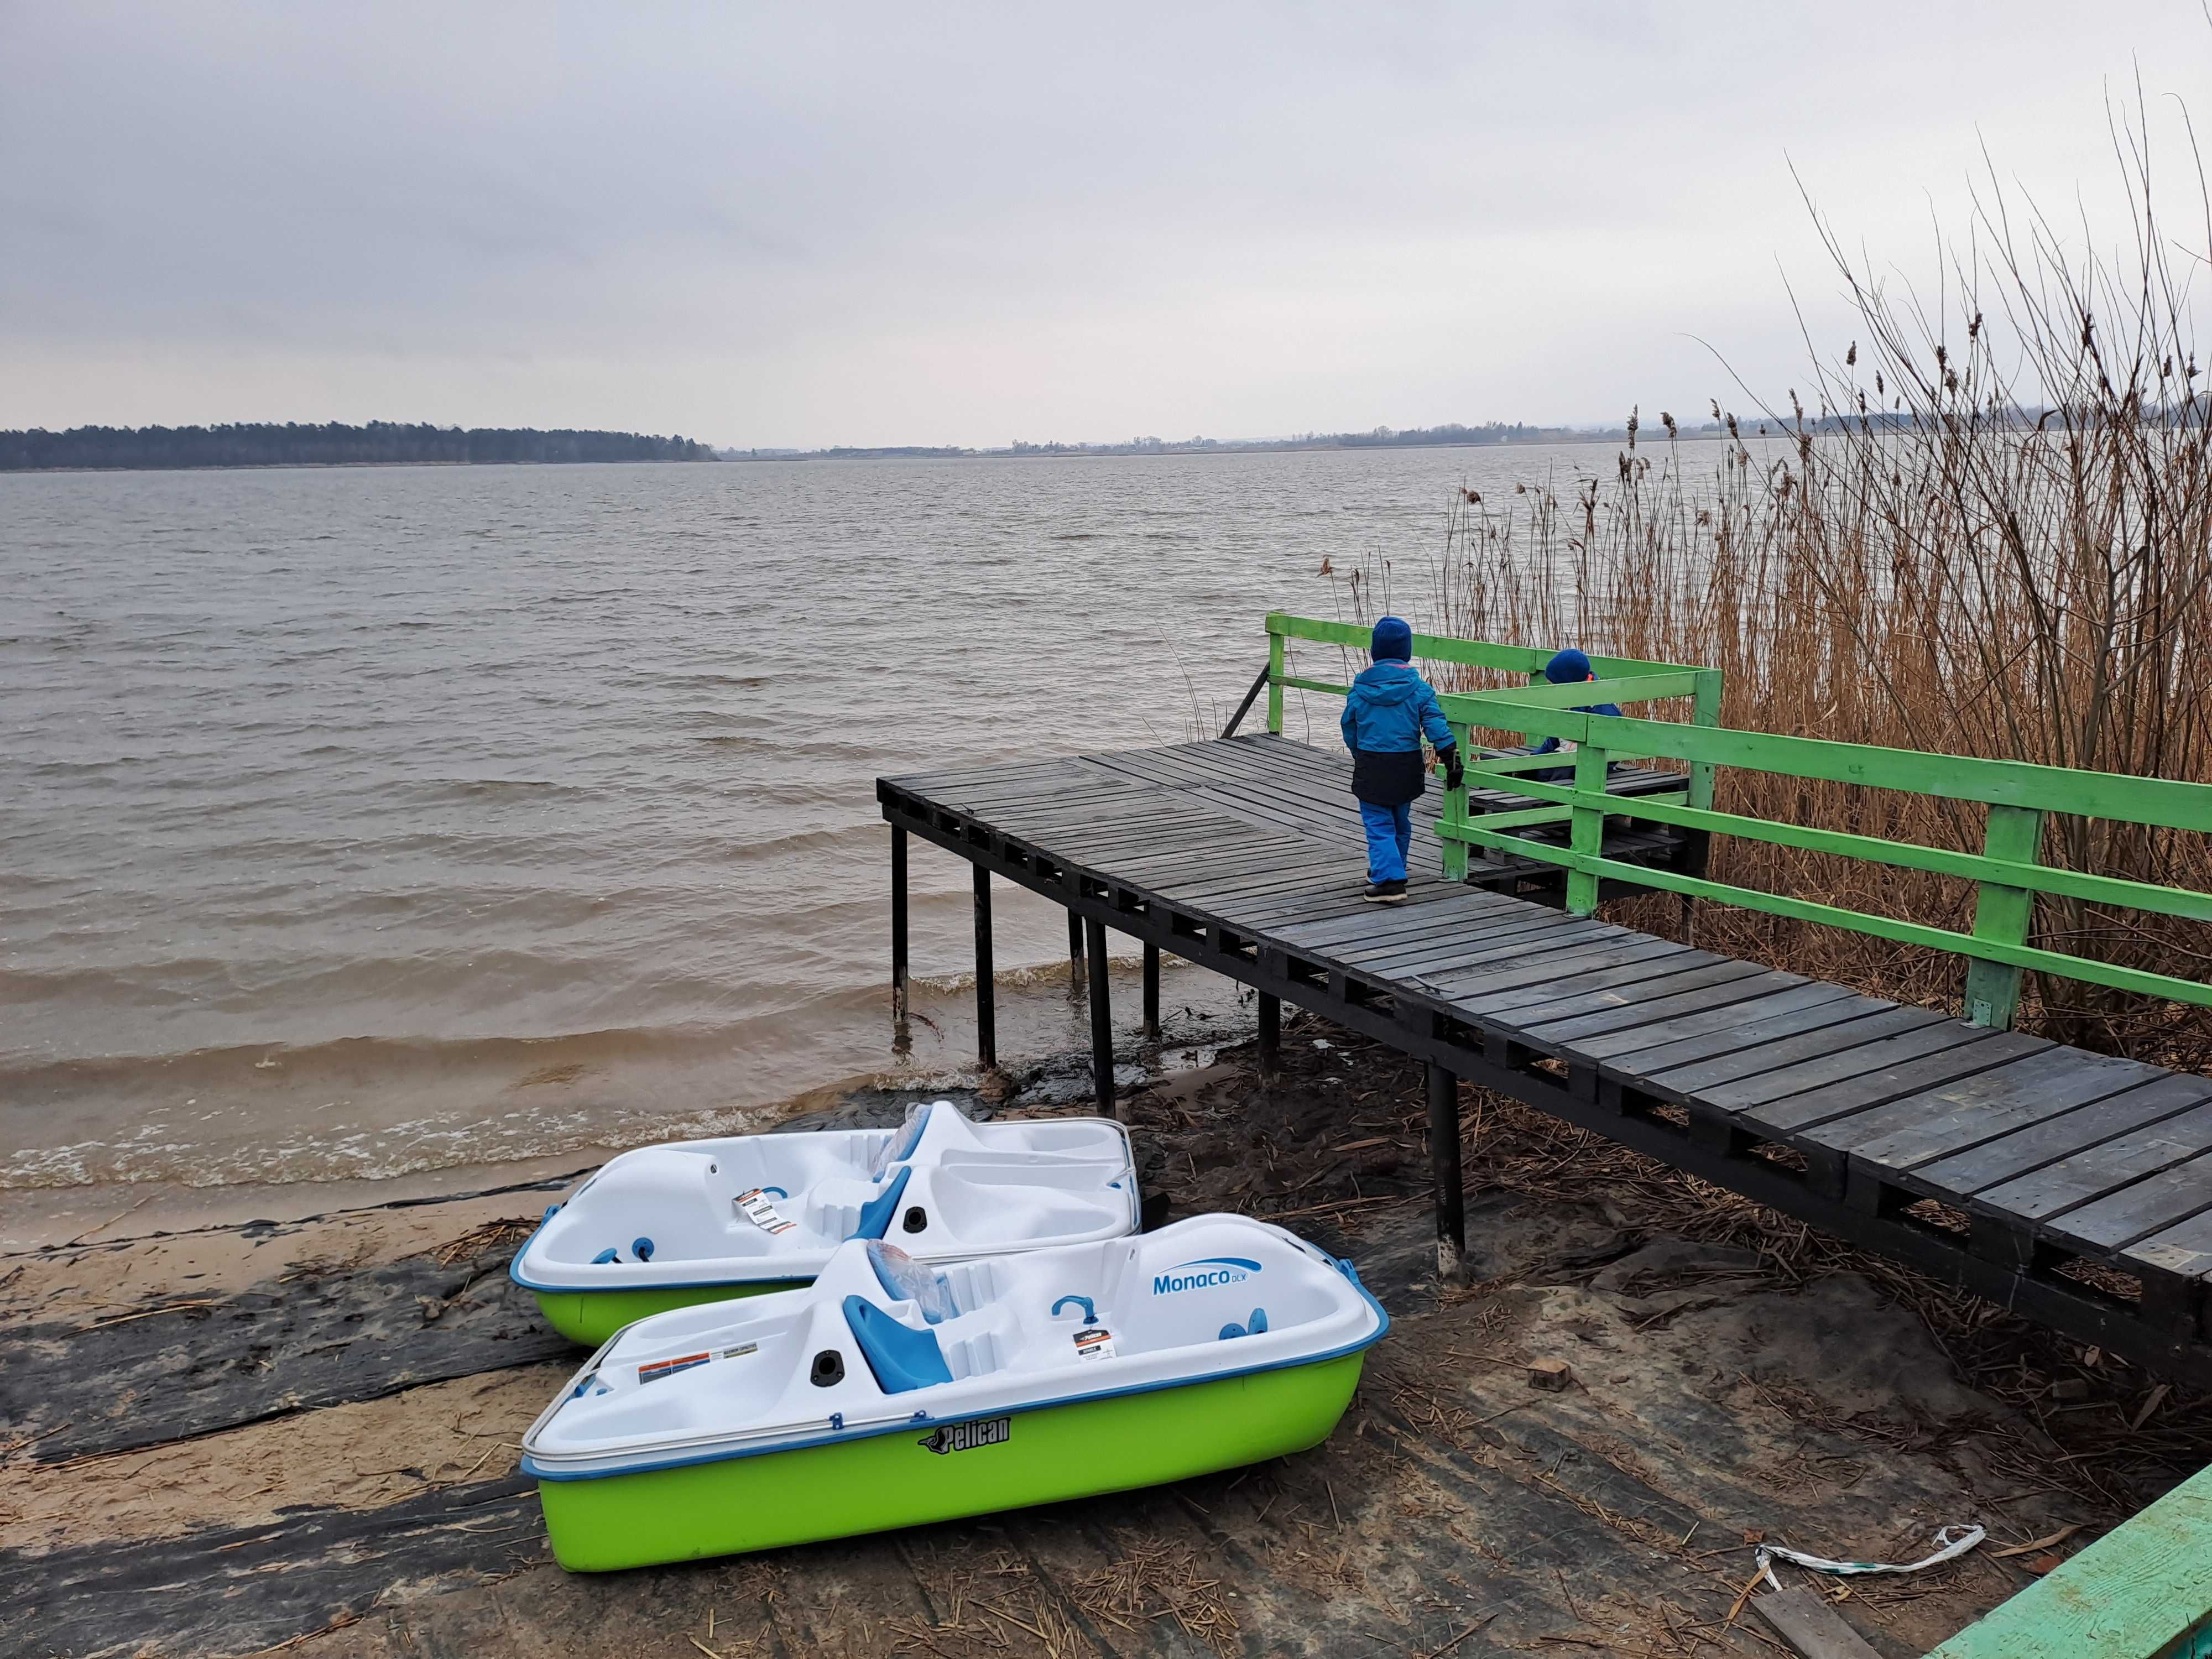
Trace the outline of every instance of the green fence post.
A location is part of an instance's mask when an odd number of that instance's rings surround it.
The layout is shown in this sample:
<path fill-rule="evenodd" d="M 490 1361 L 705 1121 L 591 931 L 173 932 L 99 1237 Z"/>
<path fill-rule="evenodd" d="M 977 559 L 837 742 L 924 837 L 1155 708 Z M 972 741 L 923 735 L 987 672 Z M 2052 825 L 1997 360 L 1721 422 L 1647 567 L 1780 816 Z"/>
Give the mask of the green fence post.
<path fill-rule="evenodd" d="M 1277 629 L 1275 617 L 1269 617 L 1269 663 L 1267 709 L 1267 730 L 1271 734 L 1280 735 L 1283 730 L 1284 714 L 1283 682 L 1285 672 L 1285 641 L 1284 634 Z"/>
<path fill-rule="evenodd" d="M 1692 724 L 1713 728 L 1718 726 L 1723 683 L 1723 671 L 1710 670 L 1699 672 L 1692 704 Z M 1713 804 L 1715 765 L 1710 762 L 1692 762 L 1690 766 L 1686 805 L 1696 808 L 1710 809 Z"/>
<path fill-rule="evenodd" d="M 1972 1024 L 2010 1030 L 2016 1016 L 2023 970 L 2018 967 L 1978 958 L 1969 958 L 1964 995 L 1966 1016 Z M 2027 939 L 2035 896 L 2030 890 L 1985 881 L 1978 883 L 1972 935 L 1977 939 L 2010 945 L 2024 945 Z M 1986 856 L 2025 864 L 2038 862 L 2045 814 L 2039 810 L 1993 804 L 1990 808 L 1984 850 Z"/>
<path fill-rule="evenodd" d="M 1723 687 L 1723 671 L 1706 670 L 1697 674 L 1691 721 L 1693 726 L 1711 728 L 1718 727 Z M 1710 872 L 1711 834 L 1708 830 L 1686 830 L 1677 866 L 1684 872 L 1702 878 Z M 1714 804 L 1716 767 L 1710 760 L 1690 763 L 1685 805 L 1710 811 Z M 1697 917 L 1697 900 L 1685 894 L 1680 902 L 1686 942 L 1693 942 Z"/>
<path fill-rule="evenodd" d="M 1442 838 L 1441 855 L 1443 877 L 1449 881 L 1463 881 L 1468 874 L 1468 847 L 1466 842 L 1447 836 Z M 1465 781 L 1458 789 L 1445 788 L 1439 816 L 1439 828 L 1459 828 L 1467 822 Z M 1463 764 L 1473 756 L 1469 726 L 1462 722 L 1449 722 L 1456 744 L 1456 752 Z"/>
<path fill-rule="evenodd" d="M 1573 786 L 1578 798 L 1571 809 L 1570 848 L 1573 853 L 1595 857 L 1601 854 L 1607 805 L 1607 751 L 1585 740 L 1575 753 Z M 1566 910 L 1574 916 L 1589 916 L 1597 910 L 1600 877 L 1594 872 L 1571 870 L 1566 882 Z"/>

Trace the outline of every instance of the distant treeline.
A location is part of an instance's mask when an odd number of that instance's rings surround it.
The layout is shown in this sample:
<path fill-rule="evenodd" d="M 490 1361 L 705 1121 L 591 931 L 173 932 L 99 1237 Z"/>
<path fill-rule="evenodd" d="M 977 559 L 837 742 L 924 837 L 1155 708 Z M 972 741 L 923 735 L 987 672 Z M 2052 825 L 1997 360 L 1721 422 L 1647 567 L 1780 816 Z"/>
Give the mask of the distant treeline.
<path fill-rule="evenodd" d="M 1198 436 L 1179 441 L 1145 435 L 1115 442 L 1035 442 L 1017 439 L 1005 447 L 982 449 L 927 446 L 842 447 L 811 451 L 787 448 L 726 449 L 717 452 L 724 459 L 915 459 L 1018 456 L 1032 457 L 1178 454 L 1394 447 L 1413 447 L 1569 442 L 1620 437 L 1620 430 L 1534 426 L 1518 422 L 1490 422 L 1475 426 L 1454 423 L 1403 430 L 1380 427 L 1364 432 L 1309 433 L 1275 438 L 1224 440 Z"/>
<path fill-rule="evenodd" d="M 683 438 L 597 430 L 456 428 L 377 422 L 365 425 L 272 423 L 130 428 L 82 427 L 56 433 L 41 429 L 0 431 L 0 471 L 58 469 L 171 469 L 278 465 L 703 461 L 717 459 L 709 446 Z"/>

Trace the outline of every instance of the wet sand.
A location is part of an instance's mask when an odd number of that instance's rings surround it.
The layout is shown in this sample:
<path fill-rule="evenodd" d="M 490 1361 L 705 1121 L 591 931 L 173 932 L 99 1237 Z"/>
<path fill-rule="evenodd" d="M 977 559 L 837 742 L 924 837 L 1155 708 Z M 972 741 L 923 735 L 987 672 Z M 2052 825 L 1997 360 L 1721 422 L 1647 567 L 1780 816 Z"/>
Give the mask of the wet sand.
<path fill-rule="evenodd" d="M 1471 1288 L 1439 1293 L 1432 1279 L 1419 1071 L 1326 1027 L 1291 1021 L 1282 1074 L 1262 1081 L 1244 1049 L 1181 1073 L 1124 1073 L 1148 1184 L 1179 1214 L 1224 1206 L 1273 1215 L 1356 1261 L 1396 1321 L 1337 1433 L 1312 1453 L 1153 1490 L 732 1560 L 578 1578 L 550 1564 L 532 1488 L 514 1470 L 519 1436 L 582 1357 L 545 1330 L 503 1268 L 567 1170 L 530 1171 L 471 1194 L 355 1190 L 249 1223 L 143 1207 L 89 1238 L 0 1256 L 0 1651 L 88 1655 L 745 1655 L 1765 1654 L 1778 1650 L 1741 1605 L 1756 1534 L 1831 1556 L 1917 1559 L 1940 1524 L 1979 1521 L 1993 1535 L 1981 1553 L 1912 1579 L 1859 1580 L 1838 1609 L 1886 1656 L 1917 1655 L 2028 1581 L 2036 1559 L 1993 1552 L 2077 1525 L 2062 1555 L 2212 1455 L 2202 1402 L 2167 1392 L 2130 1432 L 2150 1381 L 1495 1099 L 1468 1101 Z M 1084 1109 L 1085 1068 L 1071 1058 L 1028 1068 L 994 1107 L 1022 1115 Z M 813 1123 L 894 1117 L 906 1097 L 872 1091 L 814 1104 Z M 1574 1382 L 1553 1394 L 1527 1381 L 1535 1358 L 1565 1361 Z"/>

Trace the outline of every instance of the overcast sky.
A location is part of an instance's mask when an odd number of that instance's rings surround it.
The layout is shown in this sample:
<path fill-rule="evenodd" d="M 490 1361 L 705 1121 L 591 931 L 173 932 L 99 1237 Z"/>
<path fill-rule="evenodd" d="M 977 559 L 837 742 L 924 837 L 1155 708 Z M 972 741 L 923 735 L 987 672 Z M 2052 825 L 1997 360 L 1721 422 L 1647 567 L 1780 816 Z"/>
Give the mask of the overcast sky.
<path fill-rule="evenodd" d="M 1776 398 L 1802 379 L 1784 271 L 1826 322 L 1836 289 L 1788 173 L 1793 161 L 1825 212 L 1884 263 L 1925 273 L 1931 211 L 1954 219 L 1979 150 L 2060 208 L 2110 199 L 2106 94 L 2130 95 L 2137 65 L 2169 139 L 2179 94 L 2212 137 L 2212 30 L 2197 0 L 1789 4 L 1130 7 L 369 3 L 109 5 L 89 0 L 0 0 L 0 426 L 282 419 L 610 426 L 762 447 L 1251 435 L 1496 419 L 1577 422 L 1741 398 L 1698 337 Z"/>

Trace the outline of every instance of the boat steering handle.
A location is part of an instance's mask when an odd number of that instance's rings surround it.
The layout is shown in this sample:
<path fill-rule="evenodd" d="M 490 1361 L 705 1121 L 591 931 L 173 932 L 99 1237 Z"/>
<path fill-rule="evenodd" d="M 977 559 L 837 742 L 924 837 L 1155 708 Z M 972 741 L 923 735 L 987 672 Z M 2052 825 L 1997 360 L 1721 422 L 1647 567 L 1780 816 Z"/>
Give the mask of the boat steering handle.
<path fill-rule="evenodd" d="M 1096 1325 L 1097 1319 L 1092 1297 L 1071 1293 L 1061 1297 L 1052 1305 L 1051 1316 L 1057 1317 L 1066 1307 L 1071 1304 L 1079 1304 L 1085 1323 Z"/>

